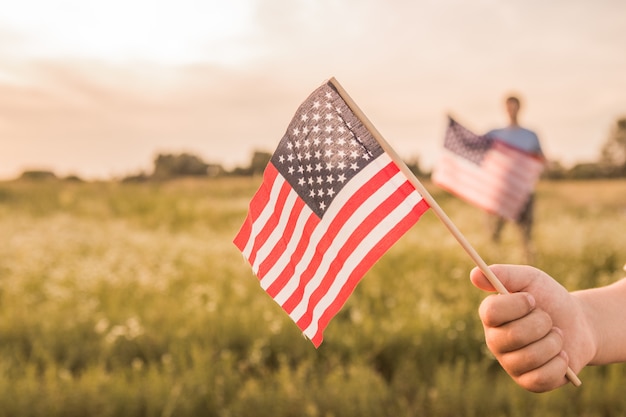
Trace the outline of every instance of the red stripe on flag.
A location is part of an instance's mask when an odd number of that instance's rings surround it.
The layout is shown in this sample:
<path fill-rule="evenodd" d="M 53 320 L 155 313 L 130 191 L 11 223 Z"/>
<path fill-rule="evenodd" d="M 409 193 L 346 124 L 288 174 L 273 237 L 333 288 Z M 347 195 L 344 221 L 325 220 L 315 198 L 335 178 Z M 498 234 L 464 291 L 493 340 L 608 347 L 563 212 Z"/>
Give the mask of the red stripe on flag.
<path fill-rule="evenodd" d="M 264 172 L 263 179 L 260 187 L 251 200 L 249 204 L 249 210 L 243 225 L 239 232 L 236 236 L 233 241 L 240 251 L 243 251 L 249 239 L 252 228 L 252 224 L 256 221 L 265 207 L 268 203 L 270 198 L 270 194 L 272 186 L 278 175 L 278 171 L 269 163 Z"/>
<path fill-rule="evenodd" d="M 241 251 L 245 248 L 246 242 L 249 240 L 253 222 L 250 215 L 247 215 L 239 231 L 235 237 L 233 241 L 237 248 Z"/>

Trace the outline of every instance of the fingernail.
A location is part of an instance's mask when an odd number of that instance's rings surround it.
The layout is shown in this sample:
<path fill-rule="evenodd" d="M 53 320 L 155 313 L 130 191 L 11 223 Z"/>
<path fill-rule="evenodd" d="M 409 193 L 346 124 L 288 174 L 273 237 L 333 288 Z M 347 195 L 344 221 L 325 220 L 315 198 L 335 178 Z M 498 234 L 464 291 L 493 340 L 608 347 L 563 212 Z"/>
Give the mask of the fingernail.
<path fill-rule="evenodd" d="M 553 327 L 552 330 L 557 333 L 561 336 L 562 339 L 563 337 L 563 331 L 558 327 Z"/>
<path fill-rule="evenodd" d="M 566 363 L 569 363 L 569 357 L 567 353 L 563 350 L 562 349 L 559 353 L 559 357 L 560 356 L 564 359 Z"/>
<path fill-rule="evenodd" d="M 533 295 L 528 293 L 526 294 L 531 310 L 535 308 L 536 304 L 536 301 Z"/>

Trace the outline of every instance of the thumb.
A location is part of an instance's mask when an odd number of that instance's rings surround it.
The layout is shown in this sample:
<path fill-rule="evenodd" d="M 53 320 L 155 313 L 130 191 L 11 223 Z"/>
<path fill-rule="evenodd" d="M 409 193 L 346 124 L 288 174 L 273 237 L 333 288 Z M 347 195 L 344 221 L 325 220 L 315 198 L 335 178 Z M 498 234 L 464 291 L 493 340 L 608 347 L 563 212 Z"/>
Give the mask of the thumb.
<path fill-rule="evenodd" d="M 515 265 L 495 264 L 488 267 L 509 292 L 513 292 L 526 291 L 535 283 L 541 280 L 543 273 L 539 270 L 533 267 L 525 265 Z M 482 290 L 492 292 L 497 291 L 481 270 L 476 266 L 470 273 L 470 280 L 476 287 Z"/>

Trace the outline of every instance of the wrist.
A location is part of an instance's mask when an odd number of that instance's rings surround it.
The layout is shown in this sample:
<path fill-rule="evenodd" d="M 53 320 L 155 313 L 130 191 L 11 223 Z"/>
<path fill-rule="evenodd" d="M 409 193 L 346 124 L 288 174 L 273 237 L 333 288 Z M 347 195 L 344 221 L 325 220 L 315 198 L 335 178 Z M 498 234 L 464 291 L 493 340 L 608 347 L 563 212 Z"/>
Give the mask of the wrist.
<path fill-rule="evenodd" d="M 580 325 L 587 328 L 587 340 L 578 341 L 590 345 L 592 354 L 586 362 L 591 365 L 601 365 L 626 361 L 626 350 L 624 346 L 626 342 L 626 325 L 624 321 L 624 302 L 626 298 L 626 278 L 607 286 L 583 290 L 571 293 L 573 297 L 579 303 L 582 313 Z"/>
<path fill-rule="evenodd" d="M 600 315 L 596 308 L 594 300 L 596 298 L 594 293 L 598 289 L 588 289 L 571 292 L 572 297 L 577 304 L 581 315 L 577 320 L 579 325 L 584 329 L 581 333 L 587 336 L 577 342 L 582 343 L 588 346 L 587 351 L 587 356 L 584 361 L 584 365 L 594 365 L 601 364 L 600 360 L 599 347 L 602 345 L 601 340 L 603 339 L 602 330 L 598 323 Z"/>

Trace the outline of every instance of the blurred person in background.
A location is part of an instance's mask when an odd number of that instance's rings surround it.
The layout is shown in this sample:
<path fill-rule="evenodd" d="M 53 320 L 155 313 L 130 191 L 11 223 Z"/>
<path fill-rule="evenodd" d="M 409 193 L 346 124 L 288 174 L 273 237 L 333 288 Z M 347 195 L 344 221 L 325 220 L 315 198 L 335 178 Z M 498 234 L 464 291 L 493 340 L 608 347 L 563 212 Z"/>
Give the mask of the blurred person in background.
<path fill-rule="evenodd" d="M 490 130 L 486 135 L 491 138 L 496 138 L 505 143 L 513 147 L 535 156 L 543 160 L 545 159 L 539 139 L 535 132 L 519 125 L 518 116 L 521 106 L 521 101 L 517 95 L 509 95 L 505 101 L 505 107 L 509 120 L 507 127 Z M 534 252 L 532 245 L 532 230 L 534 218 L 534 190 L 530 195 L 526 204 L 515 223 L 519 228 L 521 232 L 526 260 L 529 264 L 533 262 Z M 491 231 L 491 238 L 494 243 L 498 243 L 506 220 L 502 217 L 497 215 L 489 215 L 488 220 Z"/>
<path fill-rule="evenodd" d="M 626 361 L 626 278 L 606 286 L 570 292 L 546 273 L 533 267 L 524 265 L 493 265 L 489 267 L 511 293 L 502 295 L 490 295 L 483 300 L 478 311 L 484 328 L 486 344 L 504 369 L 517 384 L 532 392 L 543 392 L 552 390 L 567 383 L 566 374 L 568 366 L 576 373 L 588 365 L 601 365 Z M 470 279 L 475 286 L 486 291 L 495 291 L 483 273 L 477 267 L 470 272 Z"/>

